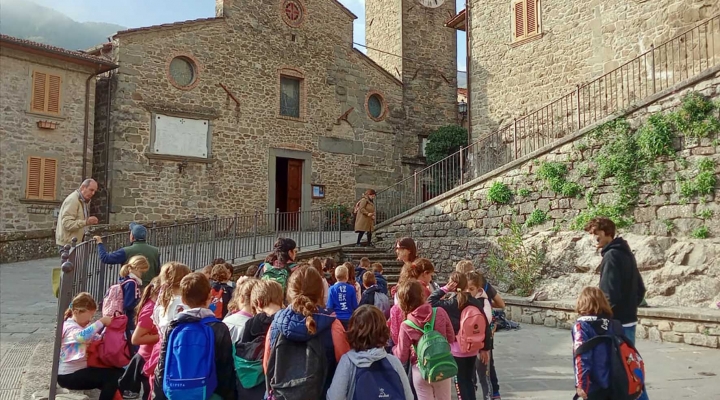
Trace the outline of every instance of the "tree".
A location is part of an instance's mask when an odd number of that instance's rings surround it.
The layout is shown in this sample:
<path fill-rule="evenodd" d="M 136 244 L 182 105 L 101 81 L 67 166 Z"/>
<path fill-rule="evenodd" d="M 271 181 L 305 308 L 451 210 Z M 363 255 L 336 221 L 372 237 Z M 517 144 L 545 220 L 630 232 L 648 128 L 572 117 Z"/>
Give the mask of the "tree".
<path fill-rule="evenodd" d="M 467 135 L 467 130 L 461 126 L 455 125 L 447 125 L 437 129 L 429 135 L 425 150 L 426 159 L 428 164 L 433 164 L 444 159 L 452 154 L 457 152 L 463 147 L 468 146 Z"/>

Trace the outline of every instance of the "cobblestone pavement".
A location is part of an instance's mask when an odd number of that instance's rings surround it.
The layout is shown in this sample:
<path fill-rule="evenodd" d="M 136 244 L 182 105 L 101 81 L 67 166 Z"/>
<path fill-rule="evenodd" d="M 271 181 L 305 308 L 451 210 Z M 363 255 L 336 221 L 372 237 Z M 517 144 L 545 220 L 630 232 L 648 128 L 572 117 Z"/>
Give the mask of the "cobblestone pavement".
<path fill-rule="evenodd" d="M 570 331 L 529 325 L 523 325 L 519 331 L 499 332 L 496 336 L 496 366 L 500 382 L 502 398 L 506 400 L 532 399 L 537 400 L 571 400 L 574 394 L 574 382 L 571 358 L 571 340 Z M 658 343 L 640 340 L 637 345 L 645 360 L 648 378 L 648 395 L 651 400 L 702 399 L 720 399 L 720 378 L 715 374 L 720 374 L 720 350 L 691 346 L 682 344 Z"/>

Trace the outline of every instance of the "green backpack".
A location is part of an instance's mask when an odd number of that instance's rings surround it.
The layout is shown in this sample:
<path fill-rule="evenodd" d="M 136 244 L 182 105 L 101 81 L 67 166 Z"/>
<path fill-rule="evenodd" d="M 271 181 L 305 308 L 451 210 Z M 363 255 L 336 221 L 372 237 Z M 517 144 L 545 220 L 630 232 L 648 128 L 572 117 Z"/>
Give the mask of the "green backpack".
<path fill-rule="evenodd" d="M 432 318 L 422 329 L 410 320 L 405 320 L 404 323 L 413 328 L 423 333 L 417 345 L 412 347 L 417 355 L 418 366 L 422 379 L 430 383 L 441 381 L 456 376 L 458 372 L 458 368 L 455 360 L 451 352 L 450 346 L 446 338 L 434 329 L 437 308 L 433 308 Z"/>
<path fill-rule="evenodd" d="M 264 267 L 264 271 L 262 275 L 261 279 L 266 280 L 272 280 L 280 283 L 283 289 L 283 292 L 285 292 L 287 287 L 287 283 L 289 278 L 289 274 L 286 268 L 276 268 L 271 265 L 266 263 Z"/>

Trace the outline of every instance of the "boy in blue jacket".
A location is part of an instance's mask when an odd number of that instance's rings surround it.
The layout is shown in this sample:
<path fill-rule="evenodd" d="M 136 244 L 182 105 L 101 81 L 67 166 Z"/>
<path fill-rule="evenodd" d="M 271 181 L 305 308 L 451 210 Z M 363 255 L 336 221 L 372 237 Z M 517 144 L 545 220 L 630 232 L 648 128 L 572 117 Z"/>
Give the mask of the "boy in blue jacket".
<path fill-rule="evenodd" d="M 329 290 L 327 308 L 335 313 L 337 318 L 342 324 L 345 329 L 347 329 L 350 318 L 355 310 L 358 306 L 357 297 L 355 287 L 347 282 L 350 272 L 347 267 L 341 265 L 335 269 L 335 274 L 337 281 Z"/>

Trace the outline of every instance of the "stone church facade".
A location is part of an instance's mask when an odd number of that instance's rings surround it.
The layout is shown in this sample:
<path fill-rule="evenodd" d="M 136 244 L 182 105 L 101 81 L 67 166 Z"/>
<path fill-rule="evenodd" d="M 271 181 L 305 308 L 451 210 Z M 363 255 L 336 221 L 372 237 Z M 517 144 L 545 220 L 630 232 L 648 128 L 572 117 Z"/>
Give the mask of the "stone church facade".
<path fill-rule="evenodd" d="M 513 118 L 528 114 L 575 90 L 576 85 L 581 85 L 615 69 L 656 46 L 689 29 L 704 20 L 720 12 L 720 3 L 716 0 L 605 0 L 566 1 L 526 0 L 489 0 L 470 9 L 470 97 L 472 136 L 476 138 L 512 123 Z M 462 30 L 466 30 L 466 15 L 463 9 L 447 25 Z"/>
<path fill-rule="evenodd" d="M 353 47 L 353 20 L 357 17 L 335 0 L 217 0 L 216 17 L 117 32 L 111 41 L 93 52 L 111 59 L 120 66 L 97 86 L 93 172 L 101 188 L 94 201 L 107 222 L 183 219 L 198 215 L 305 210 L 329 204 L 351 205 L 367 188 L 379 189 L 389 186 L 423 165 L 421 142 L 436 127 L 457 122 L 455 32 L 443 24 L 454 12 L 454 3 L 440 0 L 366 0 L 368 56 Z"/>

